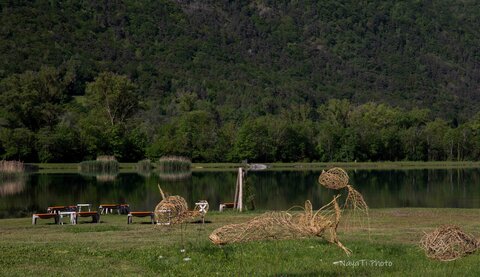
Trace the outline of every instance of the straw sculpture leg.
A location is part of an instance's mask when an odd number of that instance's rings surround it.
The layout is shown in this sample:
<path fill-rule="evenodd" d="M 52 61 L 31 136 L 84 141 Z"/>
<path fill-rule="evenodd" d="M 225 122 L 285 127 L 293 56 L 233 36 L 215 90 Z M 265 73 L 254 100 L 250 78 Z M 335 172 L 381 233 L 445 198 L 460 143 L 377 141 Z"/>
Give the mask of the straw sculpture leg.
<path fill-rule="evenodd" d="M 335 219 L 335 224 L 330 229 L 330 237 L 328 241 L 337 245 L 349 256 L 352 253 L 350 249 L 346 248 L 338 239 L 337 232 L 338 225 L 340 221 L 341 213 L 341 211 L 337 201 L 334 201 Z"/>
<path fill-rule="evenodd" d="M 370 223 L 368 206 L 364 199 L 362 195 L 349 184 L 349 177 L 346 171 L 341 168 L 335 167 L 337 168 L 332 168 L 326 171 L 322 171 L 321 175 L 319 177 L 318 182 L 323 186 L 329 189 L 339 190 L 345 188 L 348 190 L 347 198 L 344 205 L 343 204 L 343 209 L 351 211 L 353 216 L 353 220 L 359 222 L 362 228 L 365 225 L 363 220 L 366 218 L 368 231 L 370 228 Z M 345 229 L 348 230 L 349 228 L 350 220 L 345 220 Z"/>
<path fill-rule="evenodd" d="M 336 200 L 338 197 L 337 195 L 330 203 L 321 208 L 313 214 L 311 202 L 307 200 L 302 212 L 296 213 L 288 211 L 276 212 L 269 212 L 262 215 L 258 216 L 247 222 L 239 224 L 232 224 L 224 226 L 213 231 L 209 238 L 215 244 L 239 243 L 244 242 L 264 240 L 273 240 L 294 239 L 312 237 L 323 237 L 328 229 L 330 233 L 328 241 L 337 245 L 349 255 L 350 251 L 339 242 L 336 231 L 340 217 L 340 209 Z"/>
<path fill-rule="evenodd" d="M 345 224 L 345 230 L 349 230 L 351 225 L 357 226 L 361 228 L 366 228 L 370 231 L 370 225 L 369 208 L 362 195 L 350 185 L 347 185 L 348 194 L 345 202 L 343 207 L 343 211 L 349 211 L 349 216 L 344 220 Z"/>

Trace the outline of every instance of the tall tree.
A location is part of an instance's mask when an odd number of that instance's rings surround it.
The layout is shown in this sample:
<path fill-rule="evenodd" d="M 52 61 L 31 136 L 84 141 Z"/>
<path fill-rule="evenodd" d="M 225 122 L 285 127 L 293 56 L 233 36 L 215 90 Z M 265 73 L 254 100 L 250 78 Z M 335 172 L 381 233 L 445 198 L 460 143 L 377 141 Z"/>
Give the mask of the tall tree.
<path fill-rule="evenodd" d="M 87 102 L 90 107 L 99 111 L 108 121 L 111 126 L 119 124 L 125 124 L 126 120 L 138 111 L 139 107 L 139 98 L 136 90 L 136 86 L 131 82 L 129 78 L 123 75 L 118 75 L 111 72 L 103 72 L 92 82 L 87 85 L 86 92 Z"/>

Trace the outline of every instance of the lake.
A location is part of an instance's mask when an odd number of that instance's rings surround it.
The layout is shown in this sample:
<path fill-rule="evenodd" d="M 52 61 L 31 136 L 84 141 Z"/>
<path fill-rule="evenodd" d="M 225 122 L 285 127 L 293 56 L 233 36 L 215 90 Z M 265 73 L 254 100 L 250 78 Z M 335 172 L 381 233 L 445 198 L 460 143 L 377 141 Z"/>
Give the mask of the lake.
<path fill-rule="evenodd" d="M 102 203 L 128 203 L 133 210 L 152 210 L 161 199 L 157 184 L 161 184 L 163 190 L 171 195 L 182 195 L 192 207 L 197 200 L 207 199 L 212 209 L 217 210 L 220 202 L 233 202 L 236 177 L 236 171 L 195 171 L 178 180 L 154 173 L 143 175 L 135 173 L 121 173 L 115 176 L 92 176 L 75 173 L 33 173 L 0 181 L 0 218 L 30 216 L 32 212 L 44 212 L 48 206 L 59 205 L 73 205 L 79 203 L 90 203 L 97 207 Z M 463 169 L 449 169 L 391 170 L 348 170 L 351 184 L 363 195 L 370 208 L 414 207 L 480 208 L 480 169 L 473 168 Z M 329 202 L 335 194 L 345 195 L 346 191 L 332 191 L 318 185 L 317 181 L 320 171 L 249 171 L 247 177 L 246 193 L 252 197 L 256 208 L 262 210 L 283 210 L 295 205 L 301 205 L 307 199 L 311 200 L 315 209 Z"/>

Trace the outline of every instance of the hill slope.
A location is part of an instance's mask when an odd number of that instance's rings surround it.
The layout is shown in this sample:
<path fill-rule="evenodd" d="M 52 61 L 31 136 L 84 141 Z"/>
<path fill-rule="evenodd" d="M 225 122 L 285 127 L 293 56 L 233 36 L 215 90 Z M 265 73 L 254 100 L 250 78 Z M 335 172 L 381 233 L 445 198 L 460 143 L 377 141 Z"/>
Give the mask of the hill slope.
<path fill-rule="evenodd" d="M 406 109 L 429 108 L 434 116 L 439 116 L 456 125 L 469 120 L 479 111 L 480 89 L 480 4 L 476 1 L 341 1 L 237 1 L 145 1 L 121 0 L 87 1 L 68 0 L 64 1 L 2 1 L 0 23 L 0 77 L 3 81 L 28 71 L 38 71 L 48 65 L 71 77 L 62 87 L 67 98 L 56 102 L 60 105 L 69 105 L 65 110 L 86 111 L 71 97 L 85 95 L 86 84 L 103 72 L 113 72 L 125 75 L 136 84 L 143 107 L 136 116 L 154 127 L 147 131 L 149 143 L 158 136 L 158 127 L 187 112 L 202 110 L 209 113 L 205 120 L 213 119 L 222 127 L 227 121 L 237 126 L 249 119 L 292 112 L 306 107 L 309 120 L 316 120 L 321 116 L 316 110 L 330 99 L 348 99 L 354 106 L 372 101 Z M 35 133 L 45 125 L 34 127 L 25 126 Z M 11 121 L 5 127 L 16 128 L 26 125 L 13 126 Z M 59 123 L 56 119 L 49 126 Z M 55 116 L 66 115 L 63 111 Z"/>

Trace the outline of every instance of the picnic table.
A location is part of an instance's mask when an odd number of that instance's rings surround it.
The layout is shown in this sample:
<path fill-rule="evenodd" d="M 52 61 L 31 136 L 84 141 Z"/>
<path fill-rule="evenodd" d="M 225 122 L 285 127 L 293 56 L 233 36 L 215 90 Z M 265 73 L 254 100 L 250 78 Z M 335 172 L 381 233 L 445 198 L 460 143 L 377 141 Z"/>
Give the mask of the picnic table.
<path fill-rule="evenodd" d="M 59 217 L 59 222 L 62 226 L 63 224 L 63 217 L 65 216 L 69 216 L 70 218 L 70 223 L 72 224 L 76 224 L 76 212 L 74 211 L 63 211 L 65 212 L 60 212 L 58 213 Z"/>
<path fill-rule="evenodd" d="M 100 212 L 101 210 L 100 214 L 108 214 L 109 212 L 112 213 L 115 208 L 119 214 L 128 212 L 129 210 L 130 209 L 128 204 L 102 204 L 99 206 Z"/>
<path fill-rule="evenodd" d="M 82 203 L 80 204 L 75 205 L 77 206 L 77 211 L 81 212 L 82 211 L 82 207 L 84 207 L 88 208 L 88 211 L 91 211 L 91 208 L 92 204 Z"/>
<path fill-rule="evenodd" d="M 75 206 L 51 206 L 47 208 L 47 213 L 57 213 L 65 211 L 76 211 L 77 207 Z"/>

